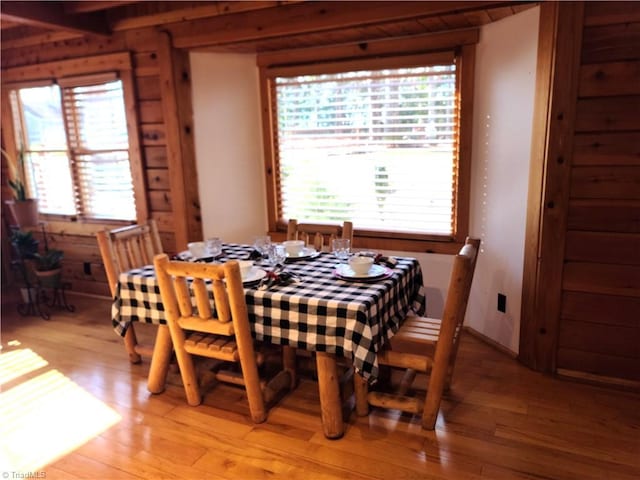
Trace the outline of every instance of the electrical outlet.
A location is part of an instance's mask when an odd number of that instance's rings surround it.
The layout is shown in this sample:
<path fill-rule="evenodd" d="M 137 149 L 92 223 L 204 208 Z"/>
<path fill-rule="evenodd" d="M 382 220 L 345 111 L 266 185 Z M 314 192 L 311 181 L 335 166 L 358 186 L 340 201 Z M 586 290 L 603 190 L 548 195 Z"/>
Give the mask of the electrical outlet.
<path fill-rule="evenodd" d="M 497 310 L 503 313 L 506 313 L 506 299 L 507 301 L 506 295 L 499 293 L 498 292 L 497 301 Z"/>

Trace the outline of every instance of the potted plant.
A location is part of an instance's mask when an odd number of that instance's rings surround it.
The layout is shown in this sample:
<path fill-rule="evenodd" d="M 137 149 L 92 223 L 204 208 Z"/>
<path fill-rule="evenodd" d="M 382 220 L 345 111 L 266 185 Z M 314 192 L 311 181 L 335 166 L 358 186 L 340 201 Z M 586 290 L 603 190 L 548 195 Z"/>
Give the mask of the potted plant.
<path fill-rule="evenodd" d="M 33 198 L 27 198 L 27 193 L 25 179 L 24 162 L 25 152 L 22 146 L 18 153 L 17 162 L 12 158 L 7 151 L 1 149 L 2 155 L 7 159 L 9 166 L 11 178 L 8 179 L 8 183 L 14 194 L 14 199 L 5 201 L 13 216 L 16 224 L 20 227 L 38 225 L 38 206 L 37 199 Z"/>
<path fill-rule="evenodd" d="M 55 288 L 59 286 L 62 272 L 62 260 L 64 256 L 63 251 L 55 249 L 49 249 L 44 251 L 42 254 L 38 253 L 35 254 L 35 274 L 38 278 L 41 286 L 49 288 Z"/>
<path fill-rule="evenodd" d="M 32 231 L 15 230 L 11 235 L 11 243 L 20 259 L 33 259 L 38 251 L 39 241 L 34 237 Z"/>
<path fill-rule="evenodd" d="M 21 293 L 24 303 L 32 303 L 36 297 L 35 287 L 37 280 L 35 276 L 35 259 L 38 252 L 39 241 L 34 237 L 31 231 L 14 230 L 11 235 L 11 243 L 14 249 L 17 259 L 14 263 L 18 268 L 24 283 L 20 288 Z"/>

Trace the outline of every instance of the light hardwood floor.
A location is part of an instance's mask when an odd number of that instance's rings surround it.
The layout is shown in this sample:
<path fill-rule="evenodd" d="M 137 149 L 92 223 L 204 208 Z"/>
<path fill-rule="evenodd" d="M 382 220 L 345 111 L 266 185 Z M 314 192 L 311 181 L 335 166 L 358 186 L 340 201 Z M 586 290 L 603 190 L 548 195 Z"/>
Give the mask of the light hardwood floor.
<path fill-rule="evenodd" d="M 121 341 L 111 329 L 109 300 L 73 296 L 77 313 L 54 312 L 50 321 L 16 315 L 11 295 L 4 293 L 2 300 L 2 353 L 0 357 L 0 376 L 3 384 L 0 405 L 0 471 L 9 473 L 2 478 L 19 478 L 11 472 L 32 472 L 46 478 L 135 479 L 140 478 L 285 479 L 478 479 L 640 479 L 640 394 L 558 380 L 532 371 L 467 334 L 462 341 L 452 389 L 445 399 L 434 433 L 421 430 L 419 418 L 377 409 L 366 419 L 350 415 L 345 437 L 331 441 L 322 436 L 317 389 L 312 379 L 303 379 L 298 388 L 270 410 L 267 423 L 252 425 L 243 389 L 218 385 L 198 408 L 187 406 L 177 372 L 172 372 L 167 392 L 151 396 L 146 389 L 147 362 L 131 366 Z M 138 328 L 139 335 L 149 335 L 149 328 Z"/>

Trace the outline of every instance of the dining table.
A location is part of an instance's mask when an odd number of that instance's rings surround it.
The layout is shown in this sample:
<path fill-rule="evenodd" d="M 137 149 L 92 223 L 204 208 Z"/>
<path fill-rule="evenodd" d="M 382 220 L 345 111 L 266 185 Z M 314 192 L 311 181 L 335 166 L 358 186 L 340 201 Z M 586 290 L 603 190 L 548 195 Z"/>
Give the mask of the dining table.
<path fill-rule="evenodd" d="M 397 331 L 410 310 L 422 315 L 426 307 L 421 267 L 416 258 L 398 256 L 382 258 L 388 262 L 376 268 L 379 275 L 355 278 L 345 274 L 344 266 L 329 252 L 316 252 L 306 248 L 299 258 L 288 258 L 284 266 L 288 282 L 273 281 L 265 284 L 264 274 L 252 276 L 245 285 L 245 293 L 252 334 L 255 340 L 315 352 L 323 430 L 326 438 L 340 438 L 344 432 L 340 391 L 338 381 L 337 358 L 344 358 L 353 367 L 355 372 L 371 383 L 375 382 L 379 373 L 377 353 Z M 161 393 L 164 388 L 172 352 L 172 345 L 153 264 L 120 273 L 112 310 L 112 321 L 115 332 L 123 337 L 132 321 L 159 324 L 149 372 L 148 388 L 151 393 Z M 256 258 L 256 252 L 252 245 L 224 243 L 221 255 L 205 260 L 219 262 Z M 254 272 L 270 272 L 273 268 L 265 259 L 254 259 Z M 175 259 L 193 261 L 188 252 L 181 252 Z"/>

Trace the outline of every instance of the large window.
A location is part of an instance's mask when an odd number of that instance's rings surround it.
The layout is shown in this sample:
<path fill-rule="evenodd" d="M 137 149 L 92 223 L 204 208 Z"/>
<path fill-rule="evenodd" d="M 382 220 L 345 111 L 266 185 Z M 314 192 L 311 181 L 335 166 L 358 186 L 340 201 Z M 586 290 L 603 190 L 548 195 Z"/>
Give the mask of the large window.
<path fill-rule="evenodd" d="M 40 213 L 69 216 L 90 220 L 137 220 L 134 193 L 129 157 L 129 144 L 122 83 L 113 74 L 60 80 L 59 84 L 14 89 L 10 92 L 17 144 L 24 149 L 30 194 L 38 198 Z"/>
<path fill-rule="evenodd" d="M 452 52 L 381 59 L 263 68 L 264 89 L 270 100 L 267 104 L 270 115 L 265 131 L 271 134 L 273 142 L 266 142 L 272 168 L 270 227 L 277 228 L 291 218 L 314 223 L 333 223 L 350 220 L 362 238 L 412 241 L 417 250 L 419 241 L 460 241 L 467 231 L 468 193 L 461 190 L 469 187 L 460 172 L 468 170 L 468 164 L 460 160 L 461 98 L 460 57 Z"/>

